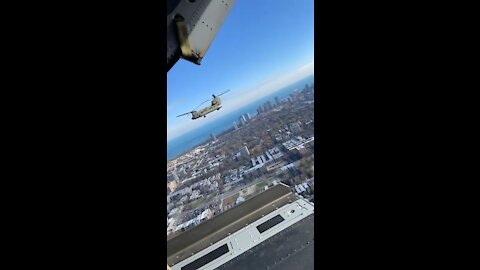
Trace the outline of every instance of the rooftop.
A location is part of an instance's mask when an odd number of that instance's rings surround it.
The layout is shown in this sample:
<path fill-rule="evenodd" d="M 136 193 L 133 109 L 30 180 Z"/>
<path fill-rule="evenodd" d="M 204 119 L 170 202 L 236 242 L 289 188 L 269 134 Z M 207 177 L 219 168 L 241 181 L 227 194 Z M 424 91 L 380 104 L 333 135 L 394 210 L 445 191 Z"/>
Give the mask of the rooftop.
<path fill-rule="evenodd" d="M 225 238 L 230 234 L 235 232 L 265 215 L 274 211 L 278 208 L 293 201 L 295 196 L 287 185 L 277 185 L 255 196 L 243 203 L 234 207 L 203 223 L 171 239 L 167 243 L 167 262 L 170 266 L 183 260 L 213 244 Z"/>
<path fill-rule="evenodd" d="M 276 269 L 280 270 L 295 269 L 301 269 L 305 270 L 314 269 L 314 215 L 311 215 L 306 218 L 294 224 L 244 253 L 229 261 L 217 268 L 218 269 L 240 270 L 247 269 Z"/>

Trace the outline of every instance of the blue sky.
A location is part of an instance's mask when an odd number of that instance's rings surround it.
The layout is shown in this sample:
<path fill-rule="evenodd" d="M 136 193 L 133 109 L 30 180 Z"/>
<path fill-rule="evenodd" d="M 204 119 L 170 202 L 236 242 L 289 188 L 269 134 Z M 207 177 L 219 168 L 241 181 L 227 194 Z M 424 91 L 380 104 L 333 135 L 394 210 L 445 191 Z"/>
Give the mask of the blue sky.
<path fill-rule="evenodd" d="M 197 127 L 220 117 L 228 112 L 245 105 L 257 98 L 264 96 L 289 84 L 313 73 L 314 39 L 314 31 L 313 0 L 237 0 L 219 32 L 199 66 L 181 59 L 176 64 L 167 74 L 167 141 L 193 130 Z M 222 96 L 223 108 L 204 118 L 193 121 L 187 116 L 175 118 L 180 114 L 191 110 L 210 97 L 212 93 L 220 93 L 228 89 L 232 91 Z"/>

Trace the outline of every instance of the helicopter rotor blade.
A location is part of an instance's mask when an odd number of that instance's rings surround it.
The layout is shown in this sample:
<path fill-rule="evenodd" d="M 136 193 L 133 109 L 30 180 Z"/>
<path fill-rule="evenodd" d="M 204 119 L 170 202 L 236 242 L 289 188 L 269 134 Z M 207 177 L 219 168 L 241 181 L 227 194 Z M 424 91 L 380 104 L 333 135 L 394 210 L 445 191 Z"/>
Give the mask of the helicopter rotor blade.
<path fill-rule="evenodd" d="M 225 91 L 222 93 L 216 96 L 220 96 L 230 91 L 231 90 L 226 90 L 228 91 Z"/>
<path fill-rule="evenodd" d="M 209 99 L 199 104 L 194 110 L 198 109 L 201 105 L 214 99 L 212 98 L 210 99 Z"/>
<path fill-rule="evenodd" d="M 189 112 L 176 116 L 178 117 L 186 115 L 191 114 L 191 112 Z"/>

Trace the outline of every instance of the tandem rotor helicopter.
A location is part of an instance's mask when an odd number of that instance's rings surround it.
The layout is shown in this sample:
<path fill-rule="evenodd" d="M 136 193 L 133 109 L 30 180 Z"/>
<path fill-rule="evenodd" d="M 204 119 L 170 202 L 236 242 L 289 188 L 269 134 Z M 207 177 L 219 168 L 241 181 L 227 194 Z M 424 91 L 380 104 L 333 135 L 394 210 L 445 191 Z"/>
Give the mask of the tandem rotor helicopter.
<path fill-rule="evenodd" d="M 218 95 L 211 94 L 214 97 L 203 102 L 196 108 L 190 112 L 185 113 L 177 116 L 178 117 L 190 114 L 192 114 L 192 120 L 198 119 L 199 118 L 203 116 L 204 118 L 208 114 L 216 110 L 220 110 L 222 108 L 221 105 L 221 100 L 219 96 L 220 96 L 230 91 L 231 90 L 228 90 Z M 200 110 L 201 111 L 196 111 L 197 108 L 209 101 L 211 101 L 211 105 Z"/>

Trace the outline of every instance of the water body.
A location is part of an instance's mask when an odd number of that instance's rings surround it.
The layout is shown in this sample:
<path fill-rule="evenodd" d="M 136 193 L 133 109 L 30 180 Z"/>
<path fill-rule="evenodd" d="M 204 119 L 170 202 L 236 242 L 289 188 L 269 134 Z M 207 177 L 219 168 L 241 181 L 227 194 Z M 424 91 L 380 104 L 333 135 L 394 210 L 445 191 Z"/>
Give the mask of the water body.
<path fill-rule="evenodd" d="M 314 76 L 311 75 L 288 86 L 280 89 L 267 96 L 254 101 L 236 110 L 213 122 L 207 124 L 186 134 L 180 136 L 167 143 L 167 159 L 169 160 L 175 158 L 188 151 L 209 138 L 211 133 L 218 134 L 232 127 L 234 120 L 239 125 L 239 117 L 247 112 L 252 116 L 257 114 L 256 109 L 267 101 L 271 101 L 272 107 L 275 103 L 274 97 L 277 96 L 281 100 L 288 97 L 295 89 L 304 89 L 305 85 L 314 83 Z"/>

